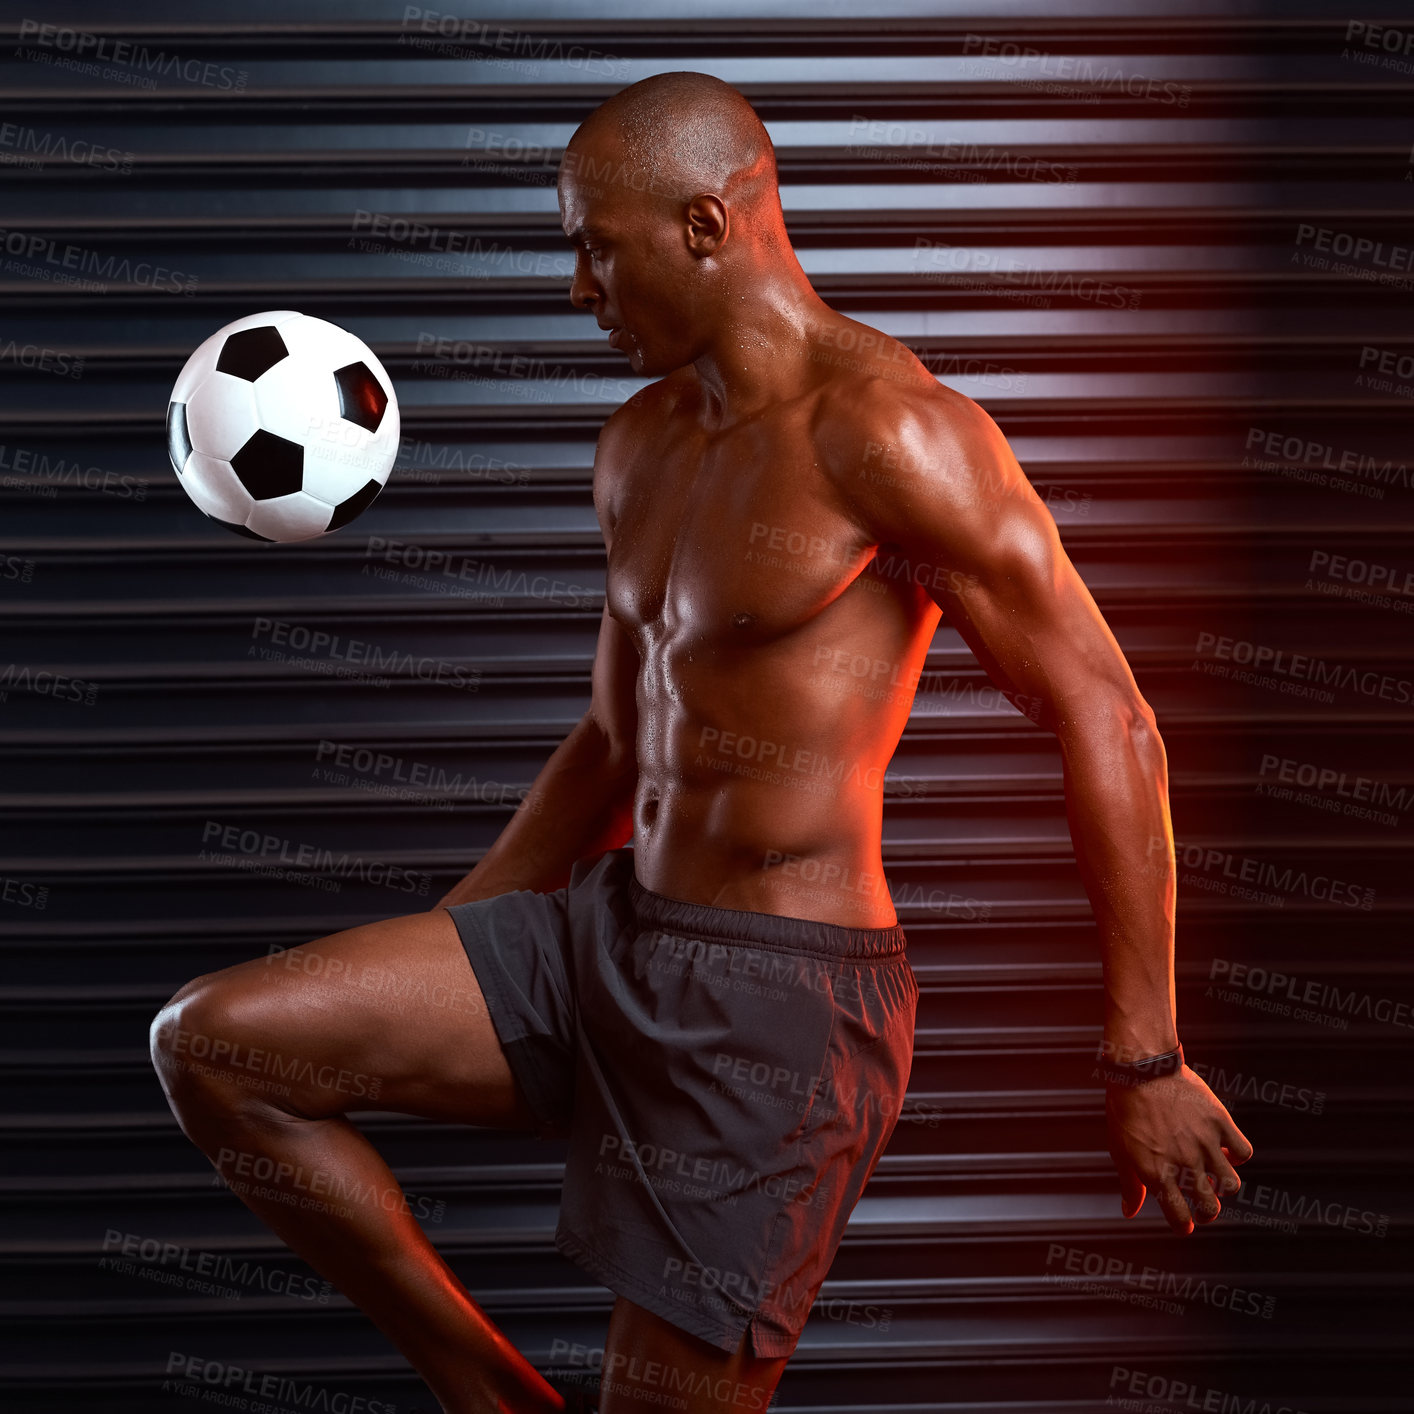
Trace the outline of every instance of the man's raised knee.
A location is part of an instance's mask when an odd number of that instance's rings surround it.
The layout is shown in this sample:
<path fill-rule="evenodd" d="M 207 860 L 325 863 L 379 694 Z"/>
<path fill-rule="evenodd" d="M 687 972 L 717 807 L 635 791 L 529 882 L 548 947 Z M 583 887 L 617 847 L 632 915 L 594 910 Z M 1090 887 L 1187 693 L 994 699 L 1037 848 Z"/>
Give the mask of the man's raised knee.
<path fill-rule="evenodd" d="M 181 1119 L 183 1109 L 216 1107 L 223 1100 L 240 1100 L 245 1090 L 243 1068 L 248 1070 L 253 1051 L 240 1039 L 240 1027 L 228 984 L 215 973 L 186 982 L 159 1011 L 150 1026 L 150 1054 L 174 1111 Z"/>

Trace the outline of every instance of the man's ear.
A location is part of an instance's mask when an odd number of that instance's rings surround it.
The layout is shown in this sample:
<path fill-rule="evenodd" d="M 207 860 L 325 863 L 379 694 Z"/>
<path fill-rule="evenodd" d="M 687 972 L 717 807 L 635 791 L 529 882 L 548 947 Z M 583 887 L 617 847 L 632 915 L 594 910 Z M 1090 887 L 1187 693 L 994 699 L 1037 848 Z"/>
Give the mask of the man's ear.
<path fill-rule="evenodd" d="M 729 215 L 724 202 L 715 194 L 701 193 L 692 198 L 685 210 L 686 227 L 685 238 L 687 248 L 692 255 L 702 257 L 716 255 L 729 236 Z"/>

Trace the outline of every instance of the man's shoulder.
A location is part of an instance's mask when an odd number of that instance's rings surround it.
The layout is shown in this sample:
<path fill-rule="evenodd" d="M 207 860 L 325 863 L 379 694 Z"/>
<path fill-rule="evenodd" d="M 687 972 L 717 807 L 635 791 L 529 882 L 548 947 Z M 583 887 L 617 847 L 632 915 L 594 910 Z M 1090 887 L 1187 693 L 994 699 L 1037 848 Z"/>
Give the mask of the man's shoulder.
<path fill-rule="evenodd" d="M 884 369 L 834 381 L 820 401 L 816 427 L 822 467 L 851 502 L 869 502 L 904 486 L 944 491 L 949 485 L 961 490 L 978 469 L 991 464 L 1005 444 L 995 422 L 978 403 L 932 378 L 903 380 Z"/>
<path fill-rule="evenodd" d="M 644 386 L 624 401 L 607 419 L 600 435 L 621 438 L 643 432 L 654 427 L 684 408 L 697 394 L 699 384 L 694 368 L 684 366 Z"/>
<path fill-rule="evenodd" d="M 644 458 L 638 454 L 676 413 L 686 406 L 695 393 L 697 381 L 695 373 L 690 367 L 675 371 L 637 391 L 611 413 L 600 429 L 596 446 L 593 475 L 593 493 L 602 521 L 616 519 L 618 506 L 630 489 L 635 468 Z"/>

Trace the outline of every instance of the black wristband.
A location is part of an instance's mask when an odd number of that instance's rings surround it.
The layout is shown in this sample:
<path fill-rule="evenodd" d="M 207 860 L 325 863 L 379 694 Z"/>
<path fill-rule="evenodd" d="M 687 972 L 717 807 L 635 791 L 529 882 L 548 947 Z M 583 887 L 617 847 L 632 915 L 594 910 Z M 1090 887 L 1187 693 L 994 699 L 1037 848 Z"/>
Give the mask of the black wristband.
<path fill-rule="evenodd" d="M 1103 1043 L 1096 1057 L 1097 1065 L 1091 1078 L 1102 1077 L 1107 1085 L 1129 1088 L 1180 1071 L 1184 1064 L 1182 1044 L 1170 1051 L 1129 1062 L 1120 1062 L 1108 1057 Z"/>

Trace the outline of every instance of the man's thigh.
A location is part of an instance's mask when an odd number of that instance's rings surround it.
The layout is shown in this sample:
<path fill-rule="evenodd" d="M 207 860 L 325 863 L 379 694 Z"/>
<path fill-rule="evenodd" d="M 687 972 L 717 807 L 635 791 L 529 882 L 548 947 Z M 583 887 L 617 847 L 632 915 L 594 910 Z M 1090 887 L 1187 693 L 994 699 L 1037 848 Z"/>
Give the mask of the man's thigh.
<path fill-rule="evenodd" d="M 441 908 L 357 926 L 269 956 L 252 959 L 192 980 L 174 996 L 155 1026 L 168 1064 L 179 1076 L 184 1065 L 218 1065 L 228 1082 L 259 1094 L 282 1095 L 281 1105 L 304 1117 L 322 1118 L 352 1110 L 388 1110 L 455 1122 L 522 1129 L 535 1123 L 516 1085 L 452 917 Z"/>
<path fill-rule="evenodd" d="M 601 1414 L 662 1414 L 666 1410 L 687 1410 L 694 1414 L 748 1414 L 765 1409 L 790 1357 L 764 1358 L 749 1355 L 749 1332 L 744 1333 L 737 1351 L 730 1354 L 687 1332 L 620 1295 L 614 1304 L 606 1342 L 598 1407 Z"/>

